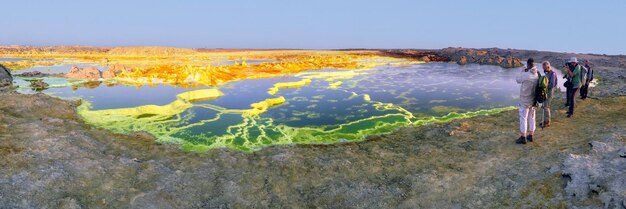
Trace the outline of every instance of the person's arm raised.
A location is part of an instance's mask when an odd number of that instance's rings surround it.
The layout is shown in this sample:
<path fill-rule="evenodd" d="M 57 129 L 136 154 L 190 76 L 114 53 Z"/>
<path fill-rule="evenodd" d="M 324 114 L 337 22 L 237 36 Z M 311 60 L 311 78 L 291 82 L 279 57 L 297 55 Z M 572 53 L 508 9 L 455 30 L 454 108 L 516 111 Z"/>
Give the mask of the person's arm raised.
<path fill-rule="evenodd" d="M 571 69 L 570 67 L 566 67 L 567 73 L 568 74 L 570 78 L 574 77 L 574 73 Z"/>
<path fill-rule="evenodd" d="M 519 72 L 518 73 L 516 77 L 516 81 L 519 85 L 520 84 L 525 80 L 524 76 L 525 72 L 525 69 L 523 69 Z"/>

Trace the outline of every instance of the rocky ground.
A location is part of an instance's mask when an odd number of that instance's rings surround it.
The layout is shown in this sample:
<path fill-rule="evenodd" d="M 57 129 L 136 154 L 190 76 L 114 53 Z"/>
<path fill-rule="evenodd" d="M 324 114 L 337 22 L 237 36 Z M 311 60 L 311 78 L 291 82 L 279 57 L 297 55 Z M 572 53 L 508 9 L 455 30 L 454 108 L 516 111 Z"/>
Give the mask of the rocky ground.
<path fill-rule="evenodd" d="M 562 98 L 556 99 L 553 126 L 536 132 L 537 141 L 527 145 L 517 145 L 512 142 L 517 136 L 518 119 L 516 111 L 440 124 L 403 128 L 391 134 L 369 137 L 366 141 L 325 145 L 298 145 L 269 147 L 253 154 L 223 149 L 211 150 L 205 153 L 184 153 L 176 145 L 162 145 L 155 143 L 151 136 L 141 133 L 126 135 L 115 134 L 83 124 L 75 112 L 76 102 L 60 100 L 43 94 L 23 95 L 4 89 L 0 94 L 0 208 L 291 208 L 596 208 L 600 207 L 626 208 L 626 110 L 625 83 L 626 70 L 617 64 L 597 67 L 600 84 L 592 90 L 592 98 L 579 102 L 575 118 L 565 118 Z"/>

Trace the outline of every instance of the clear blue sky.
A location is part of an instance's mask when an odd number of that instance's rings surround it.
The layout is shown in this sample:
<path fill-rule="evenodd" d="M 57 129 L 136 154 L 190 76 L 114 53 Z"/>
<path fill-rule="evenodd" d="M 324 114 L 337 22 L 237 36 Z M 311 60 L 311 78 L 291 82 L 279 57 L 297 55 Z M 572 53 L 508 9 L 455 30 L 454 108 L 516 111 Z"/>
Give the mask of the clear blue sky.
<path fill-rule="evenodd" d="M 617 54 L 626 54 L 626 1 L 620 0 L 592 1 L 539 0 L 523 1 L 409 1 L 394 0 L 378 1 L 356 0 L 283 0 L 265 1 L 261 0 L 183 1 L 111 0 L 101 1 L 40 0 L 0 0 L 0 45 L 81 45 L 104 46 L 151 45 L 201 48 L 379 48 L 441 48 L 450 46 L 515 48 L 573 52 Z"/>

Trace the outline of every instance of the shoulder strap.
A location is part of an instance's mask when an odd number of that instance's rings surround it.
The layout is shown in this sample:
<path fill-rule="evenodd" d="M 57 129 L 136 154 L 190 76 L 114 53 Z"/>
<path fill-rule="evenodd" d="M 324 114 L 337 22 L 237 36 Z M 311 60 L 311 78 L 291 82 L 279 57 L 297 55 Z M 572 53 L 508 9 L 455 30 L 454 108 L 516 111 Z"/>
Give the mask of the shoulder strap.
<path fill-rule="evenodd" d="M 539 70 L 537 70 L 538 77 L 541 77 L 542 76 Z"/>
<path fill-rule="evenodd" d="M 551 71 L 551 75 L 554 82 L 555 87 L 558 82 L 558 77 L 555 71 Z"/>

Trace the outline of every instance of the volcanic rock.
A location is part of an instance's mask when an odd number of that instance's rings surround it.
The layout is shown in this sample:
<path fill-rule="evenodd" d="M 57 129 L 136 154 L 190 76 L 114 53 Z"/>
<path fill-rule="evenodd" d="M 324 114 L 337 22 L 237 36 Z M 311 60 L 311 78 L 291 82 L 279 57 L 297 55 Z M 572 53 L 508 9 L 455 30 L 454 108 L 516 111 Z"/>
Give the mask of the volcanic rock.
<path fill-rule="evenodd" d="M 506 59 L 502 60 L 502 62 L 500 64 L 501 67 L 506 68 L 514 68 L 524 66 L 519 58 L 514 58 L 510 55 L 506 57 Z"/>
<path fill-rule="evenodd" d="M 1 64 L 0 66 L 0 87 L 2 87 L 12 85 L 13 78 L 9 70 L 3 66 Z"/>
<path fill-rule="evenodd" d="M 569 176 L 571 179 L 565 188 L 566 193 L 571 197 L 581 200 L 589 199 L 593 193 L 598 194 L 604 204 L 605 208 L 624 208 L 623 202 L 626 202 L 626 176 L 624 172 L 626 172 L 626 158 L 619 156 L 626 152 L 626 146 L 620 140 L 621 135 L 615 134 L 610 139 L 603 142 L 597 141 L 590 142 L 592 149 L 589 154 L 583 155 L 571 154 L 565 159 L 564 166 L 563 175 Z"/>
<path fill-rule="evenodd" d="M 464 65 L 468 63 L 466 56 L 461 56 L 457 62 L 457 64 L 462 65 Z"/>
<path fill-rule="evenodd" d="M 102 73 L 102 77 L 106 79 L 113 78 L 120 74 L 121 73 L 131 72 L 131 69 L 123 65 L 115 64 L 116 65 L 111 65 L 108 70 Z"/>
<path fill-rule="evenodd" d="M 102 78 L 102 73 L 95 67 L 80 68 L 76 66 L 73 66 L 69 72 L 64 75 L 64 77 L 68 78 L 79 79 L 83 79 L 96 80 Z"/>
<path fill-rule="evenodd" d="M 48 74 L 40 72 L 41 71 L 30 71 L 32 72 L 27 72 L 20 74 L 18 74 L 18 76 L 27 77 L 35 77 L 37 78 L 44 77 L 48 76 Z"/>
<path fill-rule="evenodd" d="M 31 85 L 31 87 L 33 90 L 40 91 L 48 88 L 49 84 L 48 84 L 44 82 L 40 79 L 35 79 L 37 80 L 32 80 L 30 81 Z"/>

